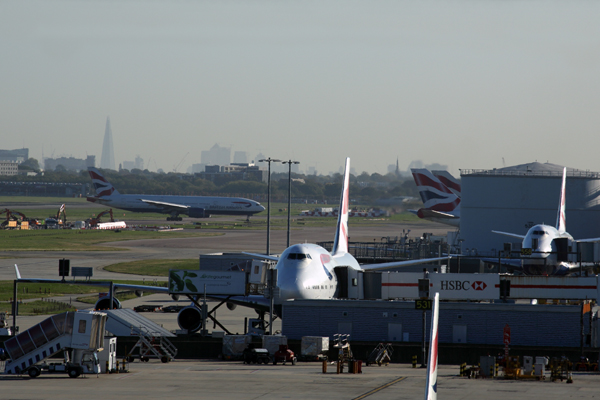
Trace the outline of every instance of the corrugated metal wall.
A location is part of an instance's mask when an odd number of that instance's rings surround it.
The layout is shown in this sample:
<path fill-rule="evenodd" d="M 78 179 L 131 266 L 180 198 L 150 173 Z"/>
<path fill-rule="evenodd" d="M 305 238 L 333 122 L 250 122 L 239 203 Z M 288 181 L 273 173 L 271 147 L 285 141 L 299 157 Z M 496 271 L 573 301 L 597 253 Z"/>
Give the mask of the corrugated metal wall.
<path fill-rule="evenodd" d="M 461 214 L 461 234 L 463 250 L 476 248 L 479 253 L 502 249 L 503 243 L 508 242 L 520 243 L 520 240 L 492 233 L 491 230 L 510 232 L 524 235 L 532 224 L 544 223 L 551 226 L 555 225 L 561 185 L 561 176 L 538 176 L 518 175 L 512 176 L 467 174 L 461 176 L 462 191 Z M 575 239 L 582 238 L 600 237 L 600 180 L 588 177 L 571 176 L 567 174 L 566 209 L 567 230 Z"/>
<path fill-rule="evenodd" d="M 555 346 L 578 347 L 580 342 L 580 306 L 560 305 L 562 306 L 513 304 L 465 303 L 444 303 L 440 307 L 440 343 L 453 343 L 455 326 L 466 325 L 466 343 L 477 344 L 503 345 L 503 328 L 507 323 L 511 327 L 512 345 L 523 346 Z M 303 336 L 328 336 L 332 340 L 335 333 L 350 333 L 353 341 L 389 341 L 388 334 L 389 324 L 401 324 L 403 336 L 408 332 L 409 342 L 420 342 L 422 337 L 422 311 L 414 309 L 414 302 L 322 301 L 295 301 L 283 306 L 282 334 L 291 339 L 299 339 Z M 589 316 L 584 317 L 585 333 L 589 333 Z M 340 328 L 347 328 L 351 323 L 351 332 L 339 332 Z M 430 322 L 430 312 L 427 312 L 427 336 Z"/>

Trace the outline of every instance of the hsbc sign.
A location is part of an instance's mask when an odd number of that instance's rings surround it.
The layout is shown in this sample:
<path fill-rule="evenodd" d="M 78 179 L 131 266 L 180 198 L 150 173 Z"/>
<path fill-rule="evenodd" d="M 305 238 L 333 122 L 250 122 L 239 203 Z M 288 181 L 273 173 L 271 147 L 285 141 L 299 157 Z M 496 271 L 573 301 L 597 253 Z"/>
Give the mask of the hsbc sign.
<path fill-rule="evenodd" d="M 495 299 L 499 298 L 499 278 L 497 274 L 430 274 L 429 278 L 432 286 L 430 290 L 432 293 L 438 291 L 441 299 L 474 299 L 478 300 L 487 299 Z"/>
<path fill-rule="evenodd" d="M 474 290 L 479 291 L 484 290 L 487 286 L 486 282 L 482 281 L 470 281 L 468 280 L 464 281 L 460 281 L 442 280 L 440 282 L 441 290 L 461 290 L 465 291 L 470 290 Z"/>
<path fill-rule="evenodd" d="M 471 274 L 449 273 L 431 273 L 428 275 L 429 283 L 429 293 L 432 294 L 436 292 L 440 292 L 440 299 L 467 300 L 490 300 L 499 298 L 499 274 Z M 423 273 L 415 273 L 395 272 L 382 274 L 382 298 L 386 299 L 403 298 L 419 298 L 418 281 L 423 278 Z"/>

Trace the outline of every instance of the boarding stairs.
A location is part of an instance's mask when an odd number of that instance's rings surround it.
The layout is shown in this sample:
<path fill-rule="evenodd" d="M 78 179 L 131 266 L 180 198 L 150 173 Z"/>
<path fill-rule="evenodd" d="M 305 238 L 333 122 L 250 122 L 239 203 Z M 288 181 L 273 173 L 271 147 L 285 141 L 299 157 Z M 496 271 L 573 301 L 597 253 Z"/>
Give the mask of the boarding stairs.
<path fill-rule="evenodd" d="M 142 362 L 147 362 L 151 358 L 156 358 L 165 363 L 172 361 L 175 357 L 177 353 L 177 348 L 164 336 L 154 336 L 144 329 L 137 329 L 139 338 L 127 357 L 129 362 L 132 362 L 137 356 Z M 132 330 L 132 336 L 134 334 Z"/>
<path fill-rule="evenodd" d="M 51 357 L 63 350 L 72 348 L 96 350 L 102 347 L 106 318 L 104 313 L 78 311 L 76 312 L 67 312 L 50 317 L 4 342 L 4 346 L 10 359 L 5 362 L 4 374 L 21 374 L 26 372 L 30 367 Z"/>

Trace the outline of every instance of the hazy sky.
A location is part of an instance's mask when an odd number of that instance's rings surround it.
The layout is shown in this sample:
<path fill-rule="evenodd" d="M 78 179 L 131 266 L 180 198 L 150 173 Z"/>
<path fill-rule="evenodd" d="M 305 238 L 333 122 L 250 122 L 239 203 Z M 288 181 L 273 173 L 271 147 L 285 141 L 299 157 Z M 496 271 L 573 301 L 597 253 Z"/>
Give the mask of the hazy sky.
<path fill-rule="evenodd" d="M 240 151 L 301 162 L 302 169 L 314 165 L 321 174 L 338 170 L 347 155 L 356 171 L 383 172 L 398 159 L 402 170 L 413 160 L 449 165 L 450 170 L 503 167 L 537 160 L 600 172 L 600 1 L 325 1 L 103 1 L 0 0 L 0 149 L 28 147 L 33 158 L 68 156 L 82 158 L 93 153 L 99 166 L 106 118 L 110 115 L 117 163 L 140 156 L 154 168 L 170 171 L 185 157 L 179 171 L 200 160 L 200 152 L 218 144 Z"/>

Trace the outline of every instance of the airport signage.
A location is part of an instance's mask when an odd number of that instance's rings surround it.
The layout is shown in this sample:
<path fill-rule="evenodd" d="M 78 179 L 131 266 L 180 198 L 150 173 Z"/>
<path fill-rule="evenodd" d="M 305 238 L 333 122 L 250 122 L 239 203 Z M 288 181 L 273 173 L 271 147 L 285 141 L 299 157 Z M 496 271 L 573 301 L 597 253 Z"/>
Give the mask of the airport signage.
<path fill-rule="evenodd" d="M 437 291 L 440 295 L 440 299 L 465 300 L 487 300 L 499 298 L 499 274 L 493 274 L 447 273 L 434 273 L 428 275 L 429 285 L 429 292 L 432 296 Z M 423 273 L 399 273 L 391 273 L 382 275 L 382 298 L 420 298 L 418 283 L 423 277 Z"/>
<path fill-rule="evenodd" d="M 433 301 L 429 299 L 423 300 L 425 299 L 420 299 L 422 300 L 416 300 L 415 303 L 415 309 L 420 310 L 426 311 L 427 310 L 432 310 L 432 305 Z"/>
<path fill-rule="evenodd" d="M 199 270 L 169 270 L 169 294 L 178 294 L 201 295 L 205 293 L 208 295 L 246 295 L 246 276 L 245 272 L 239 271 L 221 271 Z"/>

